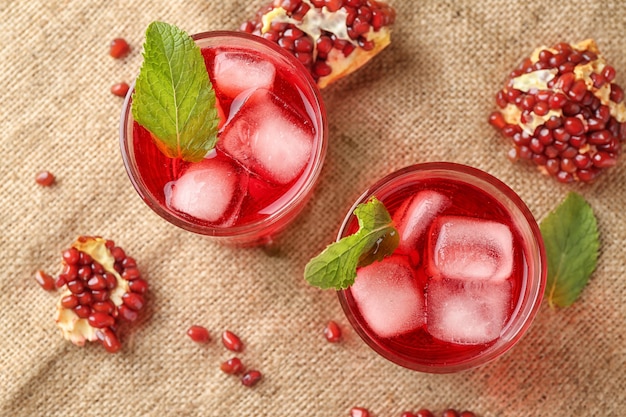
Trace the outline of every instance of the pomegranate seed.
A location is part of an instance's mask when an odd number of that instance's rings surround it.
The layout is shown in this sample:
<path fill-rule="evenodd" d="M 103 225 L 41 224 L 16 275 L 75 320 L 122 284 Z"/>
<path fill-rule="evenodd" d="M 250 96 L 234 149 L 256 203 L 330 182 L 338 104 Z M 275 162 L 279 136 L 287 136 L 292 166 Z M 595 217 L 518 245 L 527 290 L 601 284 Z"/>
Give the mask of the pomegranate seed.
<path fill-rule="evenodd" d="M 41 171 L 36 174 L 35 179 L 36 183 L 40 185 L 45 187 L 50 186 L 54 183 L 55 179 L 54 175 L 48 171 Z"/>
<path fill-rule="evenodd" d="M 370 414 L 368 410 L 364 408 L 360 407 L 353 407 L 350 411 L 350 417 L 370 417 Z"/>
<path fill-rule="evenodd" d="M 89 324 L 93 327 L 98 328 L 102 328 L 109 327 L 115 324 L 115 319 L 111 316 L 105 313 L 101 312 L 94 312 L 88 316 L 88 320 Z"/>
<path fill-rule="evenodd" d="M 106 281 L 107 285 L 107 289 L 111 290 L 117 287 L 117 278 L 112 274 L 106 273 L 106 271 L 103 275 Z M 130 286 L 130 282 L 133 282 L 131 280 L 129 283 Z"/>
<path fill-rule="evenodd" d="M 469 411 L 464 411 L 460 413 L 460 417 L 476 417 L 474 413 Z"/>
<path fill-rule="evenodd" d="M 84 305 L 91 305 L 93 301 L 93 297 L 91 293 L 92 292 L 86 291 L 84 292 L 79 294 L 75 294 L 78 300 L 79 304 Z"/>
<path fill-rule="evenodd" d="M 459 417 L 458 413 L 456 410 L 452 409 L 446 409 L 448 410 L 444 410 L 441 416 L 442 417 Z"/>
<path fill-rule="evenodd" d="M 229 359 L 221 364 L 220 368 L 224 373 L 229 374 L 238 374 L 243 372 L 244 368 L 242 363 L 240 359 L 236 357 L 232 357 L 234 358 Z"/>
<path fill-rule="evenodd" d="M 251 370 L 247 372 L 241 377 L 241 381 L 244 386 L 251 387 L 257 384 L 262 378 L 262 374 L 258 371 L 254 370 Z"/>
<path fill-rule="evenodd" d="M 210 336 L 209 332 L 205 327 L 196 325 L 192 325 L 187 331 L 187 335 L 195 342 L 200 343 L 208 343 L 210 340 Z"/>
<path fill-rule="evenodd" d="M 87 287 L 93 290 L 102 290 L 107 289 L 107 283 L 106 279 L 101 275 L 97 274 L 93 276 L 87 281 Z"/>
<path fill-rule="evenodd" d="M 90 307 L 86 305 L 78 305 L 74 308 L 74 312 L 81 318 L 85 318 L 84 319 L 88 318 L 92 311 Z"/>
<path fill-rule="evenodd" d="M 489 118 L 489 122 L 490 124 L 498 129 L 502 129 L 506 126 L 506 122 L 501 112 L 494 112 L 490 114 Z"/>
<path fill-rule="evenodd" d="M 137 265 L 136 260 L 132 257 L 127 256 L 122 262 L 122 266 L 125 268 L 136 267 Z"/>
<path fill-rule="evenodd" d="M 609 154 L 605 152 L 600 151 L 593 155 L 592 159 L 594 166 L 601 168 L 605 168 L 613 166 L 616 164 L 616 159 Z"/>
<path fill-rule="evenodd" d="M 109 291 L 105 290 L 92 290 L 91 293 L 94 301 L 105 301 L 109 300 L 110 296 L 110 295 Z"/>
<path fill-rule="evenodd" d="M 616 84 L 611 84 L 611 87 L 610 98 L 613 102 L 617 103 L 621 103 L 624 99 L 624 92 L 622 88 Z"/>
<path fill-rule="evenodd" d="M 582 78 L 574 82 L 571 88 L 567 93 L 569 98 L 577 102 L 582 101 L 585 96 L 587 92 L 587 87 L 585 82 Z"/>
<path fill-rule="evenodd" d="M 302 2 L 302 0 L 283 0 L 280 2 L 280 6 L 288 12 L 288 13 L 292 13 Z"/>
<path fill-rule="evenodd" d="M 544 116 L 549 112 L 550 108 L 548 103 L 544 101 L 537 102 L 533 109 L 534 113 L 535 113 L 540 116 Z"/>
<path fill-rule="evenodd" d="M 127 94 L 130 88 L 129 84 L 125 82 L 122 82 L 112 85 L 110 90 L 113 95 L 121 97 L 125 97 Z"/>
<path fill-rule="evenodd" d="M 53 277 L 47 274 L 43 271 L 42 270 L 38 270 L 35 275 L 35 279 L 37 282 L 44 290 L 51 291 L 56 289 L 55 281 Z"/>
<path fill-rule="evenodd" d="M 230 331 L 227 330 L 222 333 L 222 341 L 224 346 L 231 351 L 240 352 L 243 350 L 243 345 L 239 337 Z"/>
<path fill-rule="evenodd" d="M 602 75 L 606 81 L 606 82 L 610 82 L 609 83 L 613 81 L 616 75 L 616 73 L 615 69 L 611 66 L 605 66 L 602 71 Z"/>
<path fill-rule="evenodd" d="M 137 293 L 131 293 L 125 293 L 122 297 L 123 303 L 131 309 L 135 311 L 139 311 L 143 308 L 144 302 L 143 296 Z"/>
<path fill-rule="evenodd" d="M 567 132 L 571 135 L 581 135 L 585 133 L 585 129 L 584 125 L 580 119 L 573 117 L 567 117 L 564 122 L 564 127 Z"/>
<path fill-rule="evenodd" d="M 135 267 L 131 267 L 124 269 L 124 270 L 121 275 L 125 280 L 130 281 L 140 278 L 140 274 L 139 270 Z"/>
<path fill-rule="evenodd" d="M 93 260 L 91 256 L 88 254 L 84 252 L 79 251 L 79 265 L 87 265 L 91 264 Z"/>
<path fill-rule="evenodd" d="M 78 299 L 75 295 L 71 294 L 73 295 L 67 295 L 61 298 L 61 305 L 65 308 L 69 309 L 73 309 L 79 305 Z"/>
<path fill-rule="evenodd" d="M 422 409 L 417 412 L 416 417 L 434 417 L 433 413 L 430 410 L 426 409 Z"/>
<path fill-rule="evenodd" d="M 401 415 L 401 417 L 416 417 L 416 415 L 411 412 L 403 412 Z"/>
<path fill-rule="evenodd" d="M 116 38 L 111 41 L 110 46 L 110 50 L 109 52 L 112 57 L 117 59 L 122 58 L 128 54 L 130 50 L 130 46 L 126 40 L 122 38 Z"/>
<path fill-rule="evenodd" d="M 133 292 L 140 294 L 144 294 L 147 292 L 148 288 L 148 283 L 144 280 L 140 278 L 135 280 L 129 281 L 128 286 L 129 284 L 129 289 Z"/>
<path fill-rule="evenodd" d="M 121 247 L 117 246 L 114 247 L 110 249 L 110 251 L 111 256 L 118 262 L 122 262 L 126 257 L 126 255 L 124 251 Z"/>
<path fill-rule="evenodd" d="M 74 281 L 67 282 L 67 286 L 70 291 L 74 294 L 79 294 L 84 292 L 85 288 L 85 286 L 83 282 L 79 280 L 72 280 Z"/>
<path fill-rule="evenodd" d="M 102 328 L 95 331 L 96 336 L 108 352 L 113 353 L 118 352 L 121 348 L 121 344 L 115 334 L 111 329 L 107 328 Z"/>
<path fill-rule="evenodd" d="M 329 321 L 327 325 L 324 329 L 324 335 L 327 340 L 332 343 L 335 343 L 340 341 L 342 335 L 341 330 L 337 323 L 333 321 Z"/>
<path fill-rule="evenodd" d="M 116 308 L 112 301 L 110 300 L 106 300 L 108 301 L 100 301 L 94 302 L 91 306 L 92 310 L 98 312 L 105 313 L 111 315 L 113 314 Z"/>
<path fill-rule="evenodd" d="M 331 12 L 335 12 L 339 10 L 341 8 L 342 4 L 342 0 L 325 0 L 324 3 L 325 7 Z"/>
<path fill-rule="evenodd" d="M 550 98 L 548 103 L 550 108 L 553 109 L 559 109 L 563 107 L 563 106 L 567 101 L 567 97 L 563 94 L 559 92 L 554 94 L 550 97 Z"/>
<path fill-rule="evenodd" d="M 138 313 L 130 308 L 124 304 L 123 304 L 119 306 L 118 311 L 120 317 L 127 321 L 131 322 L 135 321 L 138 317 Z"/>

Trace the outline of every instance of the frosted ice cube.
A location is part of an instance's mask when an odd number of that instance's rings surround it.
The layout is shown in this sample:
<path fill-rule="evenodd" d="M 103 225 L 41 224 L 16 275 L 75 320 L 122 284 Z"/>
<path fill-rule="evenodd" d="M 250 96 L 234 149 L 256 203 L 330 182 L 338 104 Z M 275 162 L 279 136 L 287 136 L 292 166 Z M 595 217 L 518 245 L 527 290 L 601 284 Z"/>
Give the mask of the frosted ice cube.
<path fill-rule="evenodd" d="M 418 240 L 425 235 L 429 227 L 437 215 L 450 205 L 450 201 L 448 197 L 438 192 L 430 190 L 424 190 L 419 192 L 412 198 L 406 201 L 394 214 L 393 220 L 397 227 L 400 238 L 398 249 L 405 253 L 416 249 Z"/>
<path fill-rule="evenodd" d="M 434 221 L 431 231 L 429 249 L 429 272 L 433 275 L 441 275 L 446 278 L 470 280 L 483 280 L 502 281 L 510 277 L 513 269 L 513 236 L 508 226 L 497 222 L 479 219 L 453 216 L 441 216 Z"/>
<path fill-rule="evenodd" d="M 460 344 L 481 344 L 490 342 L 499 337 L 506 323 L 511 300 L 511 285 L 509 281 L 471 281 L 434 278 L 429 282 L 426 293 L 426 329 L 434 337 L 440 340 Z"/>
<path fill-rule="evenodd" d="M 400 256 L 393 256 L 357 270 L 356 282 L 349 288 L 361 314 L 372 330 L 380 337 L 391 337 L 420 328 L 424 323 L 424 297 L 423 292 L 407 259 Z"/>
<path fill-rule="evenodd" d="M 271 62 L 260 60 L 244 52 L 239 52 L 225 51 L 216 54 L 214 64 L 213 74 L 216 90 L 226 95 L 232 99 L 244 91 L 253 88 L 268 88 L 273 84 L 276 70 L 274 66 Z"/>
<path fill-rule="evenodd" d="M 312 151 L 314 136 L 314 130 L 310 121 L 299 114 L 272 92 L 264 89 L 259 89 L 252 93 L 242 105 L 239 111 L 226 126 L 218 141 L 218 146 L 242 164 L 245 168 L 271 182 L 279 184 L 285 184 L 291 182 L 303 171 L 309 160 Z"/>
<path fill-rule="evenodd" d="M 247 185 L 248 177 L 247 172 L 238 172 L 237 166 L 232 162 L 224 158 L 204 159 L 202 162 L 191 164 L 188 168 L 175 182 L 171 183 L 169 191 L 166 190 L 166 202 L 171 208 L 202 220 L 224 226 L 231 225 L 236 219 L 239 213 Z"/>

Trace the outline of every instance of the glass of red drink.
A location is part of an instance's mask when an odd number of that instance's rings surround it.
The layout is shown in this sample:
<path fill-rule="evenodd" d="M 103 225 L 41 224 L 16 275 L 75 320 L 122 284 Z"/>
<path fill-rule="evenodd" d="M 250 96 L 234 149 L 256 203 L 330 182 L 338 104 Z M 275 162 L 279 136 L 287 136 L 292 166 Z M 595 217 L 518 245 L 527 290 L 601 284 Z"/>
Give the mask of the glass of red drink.
<path fill-rule="evenodd" d="M 126 97 L 122 113 L 120 132 L 122 157 L 131 182 L 145 203 L 168 222 L 187 230 L 212 237 L 222 243 L 245 245 L 269 244 L 299 214 L 310 197 L 321 170 L 327 146 L 327 125 L 325 109 L 317 85 L 299 61 L 276 45 L 259 37 L 240 32 L 217 31 L 197 34 L 192 37 L 200 48 L 217 98 L 218 110 L 223 116 L 216 147 L 201 163 L 191 163 L 165 156 L 156 146 L 147 130 L 134 121 L 131 113 L 132 91 Z"/>
<path fill-rule="evenodd" d="M 393 254 L 381 261 L 358 269 L 355 283 L 349 289 L 338 292 L 339 301 L 350 322 L 362 339 L 379 354 L 397 364 L 418 371 L 434 373 L 450 373 L 479 366 L 504 354 L 519 340 L 530 325 L 541 303 L 546 280 L 546 264 L 544 246 L 537 223 L 526 205 L 508 186 L 485 172 L 463 165 L 441 162 L 414 165 L 400 170 L 382 179 L 361 195 L 342 224 L 338 239 L 353 233 L 358 229 L 357 219 L 352 213 L 357 205 L 374 196 L 384 204 L 392 217 L 400 236 L 400 242 Z"/>

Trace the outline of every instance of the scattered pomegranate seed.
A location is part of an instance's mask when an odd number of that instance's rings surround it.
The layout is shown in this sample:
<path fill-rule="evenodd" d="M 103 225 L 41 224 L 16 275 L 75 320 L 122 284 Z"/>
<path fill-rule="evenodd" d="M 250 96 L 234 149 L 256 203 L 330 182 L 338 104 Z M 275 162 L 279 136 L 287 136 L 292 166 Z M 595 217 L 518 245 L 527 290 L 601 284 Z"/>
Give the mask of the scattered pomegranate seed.
<path fill-rule="evenodd" d="M 370 414 L 368 410 L 364 408 L 360 407 L 353 407 L 350 411 L 350 417 L 370 417 Z"/>
<path fill-rule="evenodd" d="M 448 409 L 444 410 L 441 416 L 442 417 L 459 417 L 459 415 L 457 411 L 453 409 Z"/>
<path fill-rule="evenodd" d="M 35 275 L 35 279 L 37 282 L 44 290 L 51 291 L 56 289 L 56 286 L 54 278 L 43 271 L 42 270 L 38 270 Z"/>
<path fill-rule="evenodd" d="M 327 325 L 324 329 L 324 335 L 327 340 L 332 343 L 335 343 L 340 341 L 342 336 L 341 330 L 337 323 L 333 321 L 329 321 Z"/>
<path fill-rule="evenodd" d="M 114 95 L 121 97 L 125 97 L 128 92 L 130 87 L 128 83 L 124 82 L 120 82 L 115 84 L 111 86 L 111 93 Z"/>
<path fill-rule="evenodd" d="M 192 325 L 187 331 L 187 335 L 195 342 L 200 343 L 208 343 L 210 340 L 210 336 L 209 332 L 205 327 L 196 325 Z"/>
<path fill-rule="evenodd" d="M 227 330 L 222 333 L 222 341 L 224 346 L 231 351 L 240 352 L 243 350 L 243 345 L 239 337 L 230 331 Z"/>
<path fill-rule="evenodd" d="M 527 58 L 510 74 L 510 78 L 504 88 L 496 94 L 496 103 L 499 109 L 489 116 L 489 123 L 513 141 L 514 149 L 509 152 L 509 160 L 525 159 L 533 162 L 543 174 L 552 176 L 561 182 L 593 182 L 605 169 L 615 165 L 620 154 L 622 141 L 626 140 L 626 124 L 618 121 L 626 119 L 626 107 L 622 102 L 624 98 L 623 88 L 613 82 L 615 75 L 615 69 L 607 64 L 593 41 L 586 41 L 575 45 L 560 43 L 551 48 L 545 48 L 532 54 L 533 60 Z M 579 78 L 577 68 L 581 66 L 598 70 L 584 72 L 584 78 Z"/>
<path fill-rule="evenodd" d="M 403 412 L 401 415 L 401 417 L 416 417 L 416 415 L 411 412 Z"/>
<path fill-rule="evenodd" d="M 262 374 L 258 371 L 254 370 L 251 370 L 247 372 L 241 377 L 241 381 L 244 386 L 246 386 L 251 387 L 257 384 L 262 378 Z"/>
<path fill-rule="evenodd" d="M 416 417 L 434 417 L 434 415 L 430 410 L 426 409 L 421 409 L 416 413 Z"/>
<path fill-rule="evenodd" d="M 41 171 L 36 174 L 35 179 L 36 183 L 40 185 L 45 187 L 50 186 L 54 183 L 55 179 L 54 175 L 48 171 Z"/>
<path fill-rule="evenodd" d="M 243 372 L 244 368 L 241 360 L 236 357 L 232 357 L 234 358 L 229 359 L 221 364 L 220 368 L 224 373 L 229 374 L 238 374 Z"/>
<path fill-rule="evenodd" d="M 116 38 L 111 41 L 110 46 L 110 50 L 109 52 L 112 57 L 118 59 L 125 57 L 130 51 L 130 47 L 128 43 L 125 39 L 121 38 Z"/>

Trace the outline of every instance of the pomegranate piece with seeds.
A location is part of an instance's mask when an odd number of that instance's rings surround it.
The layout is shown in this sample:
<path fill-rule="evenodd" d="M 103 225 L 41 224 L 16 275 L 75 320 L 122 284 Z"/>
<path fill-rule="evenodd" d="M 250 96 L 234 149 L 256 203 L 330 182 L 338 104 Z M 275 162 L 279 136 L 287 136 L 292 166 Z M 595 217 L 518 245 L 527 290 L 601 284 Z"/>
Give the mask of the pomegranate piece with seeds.
<path fill-rule="evenodd" d="M 384 49 L 390 42 L 391 27 L 395 19 L 395 10 L 382 0 L 273 0 L 270 4 L 260 10 L 254 18 L 242 24 L 240 30 L 257 35 L 276 43 L 291 53 L 308 69 L 320 88 L 326 87 L 330 83 L 355 71 Z"/>
<path fill-rule="evenodd" d="M 97 237 L 81 236 L 67 249 L 62 252 L 62 271 L 55 283 L 62 291 L 57 307 L 56 321 L 65 339 L 79 346 L 83 346 L 86 341 L 98 341 L 110 352 L 118 352 L 121 346 L 118 330 L 123 322 L 133 322 L 145 305 L 144 296 L 147 290 L 147 282 L 141 279 L 134 259 L 126 256 L 124 251 L 112 241 Z M 132 281 L 123 277 L 132 275 Z"/>
<path fill-rule="evenodd" d="M 504 88 L 497 93 L 496 102 L 499 108 L 489 116 L 489 123 L 512 140 L 514 147 L 508 154 L 511 160 L 523 159 L 533 161 L 542 173 L 554 177 L 561 182 L 593 182 L 605 169 L 616 165 L 622 143 L 626 137 L 626 107 L 623 89 L 615 83 L 615 69 L 606 63 L 593 40 L 587 40 L 576 44 L 560 43 L 551 48 L 541 47 L 511 72 Z"/>

